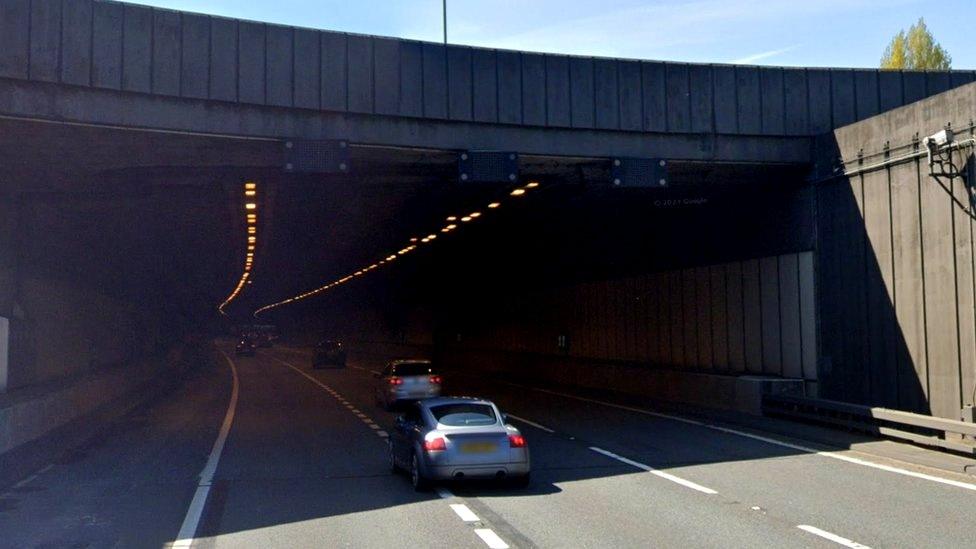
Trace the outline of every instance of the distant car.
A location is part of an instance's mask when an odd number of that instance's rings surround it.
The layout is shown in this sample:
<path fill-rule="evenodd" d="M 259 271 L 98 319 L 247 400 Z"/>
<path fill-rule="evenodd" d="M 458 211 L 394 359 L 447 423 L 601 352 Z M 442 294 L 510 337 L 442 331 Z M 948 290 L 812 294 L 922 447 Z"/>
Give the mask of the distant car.
<path fill-rule="evenodd" d="M 390 362 L 382 372 L 374 375 L 377 382 L 374 390 L 376 403 L 387 410 L 391 410 L 400 405 L 415 400 L 439 396 L 441 391 L 442 377 L 435 372 L 431 361 L 419 359 L 401 359 Z"/>
<path fill-rule="evenodd" d="M 256 337 L 257 345 L 263 348 L 272 348 L 274 339 L 270 334 L 261 334 Z"/>
<path fill-rule="evenodd" d="M 319 368 L 325 365 L 334 365 L 340 367 L 345 367 L 347 359 L 346 349 L 340 341 L 334 340 L 325 340 L 316 345 L 315 351 L 313 357 L 313 368 Z"/>
<path fill-rule="evenodd" d="M 256 352 L 256 345 L 252 339 L 248 338 L 242 338 L 237 344 L 235 348 L 235 354 L 238 356 L 255 356 Z"/>
<path fill-rule="evenodd" d="M 397 417 L 396 424 L 388 444 L 390 467 L 395 472 L 402 469 L 409 472 L 414 488 L 419 491 L 428 489 L 431 483 L 438 480 L 485 479 L 505 480 L 520 488 L 529 485 L 531 468 L 529 451 L 526 441 L 517 428 L 507 424 L 507 418 L 492 401 L 465 397 L 442 397 L 418 401 L 407 407 L 403 415 Z"/>

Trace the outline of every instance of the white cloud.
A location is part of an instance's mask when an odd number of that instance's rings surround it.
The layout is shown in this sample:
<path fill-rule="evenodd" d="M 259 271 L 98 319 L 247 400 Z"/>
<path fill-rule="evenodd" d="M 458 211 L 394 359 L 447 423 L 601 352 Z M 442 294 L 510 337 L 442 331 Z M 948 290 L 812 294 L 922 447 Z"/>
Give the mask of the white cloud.
<path fill-rule="evenodd" d="M 796 49 L 800 46 L 798 44 L 779 49 L 771 50 L 753 54 L 730 61 L 734 64 L 752 64 L 762 60 L 778 56 Z"/>

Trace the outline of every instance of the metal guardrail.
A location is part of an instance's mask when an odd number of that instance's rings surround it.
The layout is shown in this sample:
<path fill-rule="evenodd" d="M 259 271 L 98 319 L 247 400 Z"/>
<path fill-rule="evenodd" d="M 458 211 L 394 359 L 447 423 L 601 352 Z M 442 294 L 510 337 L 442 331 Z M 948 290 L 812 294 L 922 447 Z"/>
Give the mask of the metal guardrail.
<path fill-rule="evenodd" d="M 976 424 L 890 409 L 859 405 L 836 401 L 780 394 L 767 394 L 762 397 L 762 411 L 764 415 L 789 419 L 797 419 L 818 423 L 829 424 L 885 437 L 909 441 L 917 444 L 940 448 L 976 457 L 976 446 L 965 438 L 976 439 Z"/>

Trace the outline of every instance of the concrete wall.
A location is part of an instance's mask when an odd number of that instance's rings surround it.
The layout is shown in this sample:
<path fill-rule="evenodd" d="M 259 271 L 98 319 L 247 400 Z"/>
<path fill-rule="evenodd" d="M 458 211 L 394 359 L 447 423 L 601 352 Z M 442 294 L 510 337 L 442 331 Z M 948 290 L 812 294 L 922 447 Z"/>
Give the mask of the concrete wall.
<path fill-rule="evenodd" d="M 821 320 L 821 391 L 824 397 L 921 412 L 958 420 L 961 405 L 972 403 L 976 372 L 976 313 L 974 259 L 973 155 L 971 146 L 953 155 L 960 172 L 958 177 L 932 177 L 925 156 L 898 162 L 854 176 L 821 180 L 818 185 L 818 278 Z M 916 152 L 914 139 L 933 134 L 951 124 L 962 140 L 973 137 L 972 121 L 976 118 L 976 85 L 968 85 L 829 133 L 820 142 L 820 173 L 830 173 L 842 158 L 845 169 L 852 170 Z"/>

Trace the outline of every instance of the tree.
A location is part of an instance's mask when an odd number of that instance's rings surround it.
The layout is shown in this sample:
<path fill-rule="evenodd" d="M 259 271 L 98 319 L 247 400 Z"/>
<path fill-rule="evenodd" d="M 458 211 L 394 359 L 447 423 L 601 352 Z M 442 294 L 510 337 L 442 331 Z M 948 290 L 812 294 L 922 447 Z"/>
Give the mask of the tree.
<path fill-rule="evenodd" d="M 907 32 L 903 30 L 893 37 L 886 49 L 881 61 L 881 69 L 947 70 L 951 68 L 951 57 L 945 49 L 938 44 L 925 24 L 924 19 L 920 18 L 916 24 L 911 26 Z"/>

